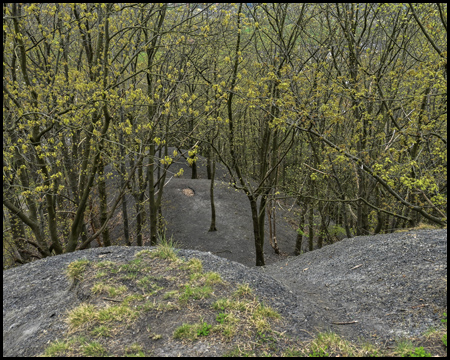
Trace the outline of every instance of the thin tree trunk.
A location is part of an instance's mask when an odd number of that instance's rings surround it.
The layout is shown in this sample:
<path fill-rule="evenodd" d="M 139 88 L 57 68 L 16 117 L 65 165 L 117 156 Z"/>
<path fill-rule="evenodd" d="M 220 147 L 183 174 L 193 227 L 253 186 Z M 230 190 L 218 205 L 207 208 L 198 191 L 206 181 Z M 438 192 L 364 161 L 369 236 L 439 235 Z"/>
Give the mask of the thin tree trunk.
<path fill-rule="evenodd" d="M 305 209 L 301 209 L 301 213 L 299 219 L 299 225 L 298 229 L 297 234 L 295 249 L 295 255 L 300 255 L 302 251 L 302 243 L 304 231 L 305 215 L 306 212 Z"/>
<path fill-rule="evenodd" d="M 150 228 L 150 240 L 151 246 L 156 246 L 158 237 L 157 236 L 158 229 L 157 228 L 157 214 L 158 208 L 155 200 L 154 187 L 154 174 L 155 152 L 155 145 L 151 143 L 150 147 L 149 160 L 150 163 L 148 169 L 149 202 Z"/>
<path fill-rule="evenodd" d="M 124 235 L 127 246 L 131 246 L 130 238 L 129 233 L 129 227 L 127 207 L 127 200 L 125 194 L 122 199 L 122 213 L 124 229 Z M 124 180 L 126 169 L 126 161 L 125 150 L 123 144 L 123 130 L 121 130 L 120 135 L 119 141 L 122 146 L 120 146 L 121 159 L 120 170 L 120 185 L 122 189 L 125 184 L 125 178 Z M 123 111 L 122 107 L 120 112 L 122 124 L 124 122 Z M 128 175 L 131 176 L 131 174 Z"/>
<path fill-rule="evenodd" d="M 209 230 L 210 232 L 215 231 L 217 231 L 216 224 L 216 215 L 215 211 L 214 194 L 214 184 L 216 167 L 216 163 L 214 159 L 212 161 L 211 182 L 210 187 L 210 192 L 211 212 L 211 222 Z"/>
<path fill-rule="evenodd" d="M 99 177 L 98 190 L 99 194 L 100 212 L 100 228 L 106 222 L 108 215 L 107 202 L 106 181 L 104 171 L 105 166 L 104 161 L 101 155 L 98 173 Z M 111 245 L 108 226 L 106 226 L 102 233 L 103 243 L 104 247 L 112 246 Z"/>
<path fill-rule="evenodd" d="M 310 203 L 309 206 L 309 216 L 308 220 L 309 224 L 309 235 L 308 239 L 309 245 L 309 251 L 313 251 L 313 247 L 314 227 L 314 216 L 312 203 Z"/>
<path fill-rule="evenodd" d="M 249 195 L 248 197 L 250 201 L 252 215 L 252 219 L 254 235 L 255 244 L 256 260 L 256 266 L 265 266 L 264 257 L 263 247 L 264 241 L 264 233 L 261 234 L 260 217 L 258 213 L 257 200 L 253 196 Z M 261 221 L 264 223 L 264 216 Z"/>

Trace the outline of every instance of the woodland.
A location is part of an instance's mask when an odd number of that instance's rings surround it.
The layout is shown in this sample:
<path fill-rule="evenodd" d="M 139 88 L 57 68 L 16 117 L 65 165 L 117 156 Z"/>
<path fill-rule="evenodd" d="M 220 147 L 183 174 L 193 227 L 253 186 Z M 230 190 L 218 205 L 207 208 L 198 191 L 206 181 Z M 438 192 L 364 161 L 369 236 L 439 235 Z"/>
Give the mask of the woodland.
<path fill-rule="evenodd" d="M 17 264 L 86 248 L 101 235 L 104 247 L 112 244 L 108 224 L 116 209 L 121 209 L 125 243 L 143 245 L 142 235 L 148 232 L 152 246 L 165 237 L 161 201 L 167 179 L 189 175 L 171 171 L 171 164 L 188 160 L 192 179 L 196 178 L 197 157 L 206 157 L 211 189 L 211 231 L 215 231 L 214 216 L 215 164 L 227 167 L 232 188 L 245 193 L 251 213 L 257 266 L 264 265 L 265 218 L 273 213 L 276 201 L 296 201 L 298 243 L 319 236 L 319 247 L 328 236 L 330 220 L 348 237 L 384 233 L 425 224 L 441 227 L 447 226 L 447 5 L 438 3 L 402 4 L 351 3 L 325 4 L 278 3 L 198 4 L 111 3 L 55 4 L 7 3 L 3 5 L 3 251 Z M 106 185 L 112 169 L 119 174 L 120 184 L 113 201 Z M 133 195 L 137 214 L 131 226 L 124 194 Z M 93 232 L 88 223 L 94 214 L 100 225 Z"/>

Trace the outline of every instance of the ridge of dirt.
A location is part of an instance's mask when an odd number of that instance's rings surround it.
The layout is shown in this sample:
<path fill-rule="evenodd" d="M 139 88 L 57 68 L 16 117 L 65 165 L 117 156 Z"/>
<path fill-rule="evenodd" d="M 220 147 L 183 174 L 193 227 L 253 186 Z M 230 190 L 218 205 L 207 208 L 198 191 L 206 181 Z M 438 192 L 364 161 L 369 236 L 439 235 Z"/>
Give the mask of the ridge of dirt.
<path fill-rule="evenodd" d="M 52 341 L 65 339 L 69 334 L 69 328 L 66 320 L 68 312 L 85 302 L 98 304 L 101 299 L 93 295 L 89 289 L 89 282 L 71 283 L 65 273 L 68 265 L 76 260 L 109 261 L 123 265 L 134 261 L 136 253 L 145 250 L 153 251 L 155 247 L 111 247 L 90 249 L 48 258 L 3 271 L 3 356 L 35 356 L 42 353 Z M 307 307 L 302 304 L 296 304 L 296 299 L 287 288 L 274 279 L 238 263 L 224 259 L 209 253 L 180 249 L 177 255 L 187 260 L 194 258 L 201 259 L 204 272 L 215 271 L 230 287 L 214 289 L 215 294 L 211 301 L 223 296 L 229 299 L 239 284 L 249 284 L 257 299 L 279 311 L 284 319 L 273 327 L 281 333 L 286 331 L 293 335 L 299 335 L 304 339 L 309 338 L 315 327 L 320 325 L 311 314 L 304 314 Z M 146 339 L 154 348 L 144 348 L 150 353 L 156 356 L 205 356 L 222 355 L 233 346 L 234 342 L 220 341 L 218 345 L 214 345 L 212 340 L 208 339 L 194 343 L 173 340 L 170 335 L 174 328 L 188 322 L 198 321 L 199 309 L 206 310 L 205 320 L 212 324 L 215 313 L 211 313 L 210 302 L 202 302 L 196 307 L 190 303 L 184 307 L 173 307 L 174 312 L 164 311 L 160 314 L 153 313 L 153 318 L 140 318 L 137 325 L 120 332 L 109 347 L 114 347 L 117 342 L 123 347 L 132 345 L 136 339 Z M 156 335 L 163 334 L 163 338 L 154 343 L 144 328 L 146 321 L 151 322 Z M 164 279 L 157 284 L 165 288 L 168 284 L 166 280 L 171 276 L 169 268 L 166 273 L 162 272 Z M 108 285 L 116 276 L 104 280 Z M 167 331 L 158 331 L 158 327 L 167 327 Z M 108 299 L 101 304 L 107 307 Z"/>
<path fill-rule="evenodd" d="M 206 252 L 180 249 L 178 255 L 187 261 L 193 258 L 201 260 L 204 272 L 215 271 L 230 286 L 216 288 L 217 295 L 229 297 L 239 284 L 248 283 L 256 298 L 282 315 L 281 323 L 273 322 L 273 329 L 300 340 L 310 339 L 317 331 L 332 330 L 353 342 L 360 338 L 381 345 L 388 343 L 399 337 L 417 337 L 430 327 L 439 327 L 443 312 L 447 312 L 447 230 L 424 230 L 347 239 L 319 250 L 260 269 L 253 269 Z M 68 326 L 64 320 L 68 312 L 83 302 L 99 300 L 94 296 L 81 285 L 73 286 L 65 274 L 68 264 L 79 259 L 110 261 L 124 264 L 133 260 L 137 252 L 147 249 L 152 251 L 153 247 L 111 247 L 85 250 L 44 259 L 3 272 L 3 356 L 34 356 L 42 353 L 50 342 L 67 336 Z M 154 355 L 217 356 L 228 352 L 232 343 L 206 338 L 191 342 L 169 339 L 168 332 L 149 352 Z M 205 320 L 211 324 L 217 314 L 210 311 L 210 300 L 185 307 L 191 311 L 172 314 L 171 324 L 178 326 L 185 322 L 198 321 L 199 309 L 205 310 Z M 142 326 L 121 332 L 115 348 L 129 346 L 136 338 L 149 339 Z M 271 346 L 277 348 L 278 353 L 293 343 L 275 334 Z M 162 326 L 169 311 L 155 316 Z M 260 339 L 253 333 L 248 339 L 249 343 L 257 343 Z M 265 346 L 266 355 L 272 351 Z"/>
<path fill-rule="evenodd" d="M 306 296 L 330 315 L 332 321 L 329 326 L 331 330 L 353 339 L 359 337 L 388 340 L 404 336 L 408 337 L 419 336 L 429 328 L 439 326 L 440 320 L 447 311 L 447 230 L 412 230 L 405 232 L 372 236 L 362 236 L 343 240 L 333 245 L 262 268 L 261 271 L 272 276 L 290 288 L 298 297 L 299 301 Z M 356 321 L 352 326 L 337 325 L 332 323 L 342 323 Z"/>

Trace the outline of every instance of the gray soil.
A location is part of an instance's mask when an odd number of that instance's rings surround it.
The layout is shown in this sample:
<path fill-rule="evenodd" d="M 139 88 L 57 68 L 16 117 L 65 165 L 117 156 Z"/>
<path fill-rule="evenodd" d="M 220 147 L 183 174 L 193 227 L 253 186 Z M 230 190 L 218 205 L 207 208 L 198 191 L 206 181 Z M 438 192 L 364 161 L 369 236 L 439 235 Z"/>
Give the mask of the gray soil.
<path fill-rule="evenodd" d="M 195 257 L 202 259 L 204 270 L 217 272 L 226 280 L 233 284 L 249 283 L 257 296 L 278 311 L 284 318 L 283 329 L 291 336 L 306 339 L 318 331 L 330 329 L 350 340 L 363 339 L 381 344 L 399 337 L 413 337 L 421 334 L 432 326 L 438 327 L 443 313 L 447 311 L 447 230 L 425 230 L 347 239 L 322 249 L 257 270 L 208 253 L 182 249 L 178 254 L 186 258 Z M 70 284 L 64 272 L 70 262 L 82 258 L 93 260 L 130 261 L 140 248 L 111 247 L 85 250 L 44 259 L 3 272 L 3 356 L 32 356 L 42 353 L 50 342 L 62 337 L 67 330 L 67 324 L 63 320 L 67 310 L 72 309 L 85 300 Z M 192 349 L 180 343 L 172 343 L 167 348 L 161 343 L 159 355 L 169 354 L 212 355 L 205 350 Z"/>
<path fill-rule="evenodd" d="M 207 179 L 206 159 L 198 155 L 197 167 L 198 179 L 190 179 L 192 170 L 183 158 L 170 166 L 165 182 L 162 200 L 162 213 L 166 226 L 166 237 L 172 239 L 179 248 L 206 251 L 250 267 L 255 266 L 256 260 L 250 205 L 248 198 L 242 191 L 237 191 L 229 185 L 229 173 L 223 165 L 217 164 L 214 189 L 214 197 L 216 216 L 216 231 L 210 232 L 211 216 L 210 186 L 211 181 Z M 276 208 L 276 236 L 281 254 L 276 255 L 269 241 L 269 230 L 267 214 L 265 218 L 266 228 L 266 239 L 264 244 L 265 262 L 267 266 L 283 259 L 289 255 L 294 255 L 295 244 L 297 234 L 295 230 L 297 221 L 292 212 L 287 210 L 293 207 L 291 203 L 278 202 Z M 112 219 L 110 228 L 112 245 L 125 245 L 123 233 L 121 205 L 116 210 L 116 216 Z M 135 199 L 129 193 L 126 198 L 130 228 L 134 230 L 136 220 Z M 107 184 L 109 200 L 111 204 L 116 196 L 114 189 L 120 189 L 118 176 L 108 177 Z M 150 245 L 149 233 L 148 229 L 144 231 L 144 245 Z M 185 173 L 180 177 L 174 176 L 182 167 Z M 169 148 L 168 154 L 172 154 L 174 148 Z M 302 250 L 306 250 L 307 245 L 305 241 Z M 132 243 L 136 245 L 136 239 L 132 238 Z M 97 246 L 95 240 L 92 245 Z M 118 174 L 112 169 L 113 174 Z"/>
<path fill-rule="evenodd" d="M 209 184 L 203 166 L 200 170 L 200 179 L 172 178 L 167 184 L 164 195 L 163 214 L 167 224 L 167 232 L 181 249 L 179 255 L 186 258 L 196 257 L 202 260 L 204 271 L 215 271 L 232 284 L 249 283 L 257 296 L 280 313 L 284 319 L 280 329 L 288 334 L 301 340 L 308 339 L 319 331 L 332 330 L 352 341 L 362 339 L 383 345 L 398 337 L 417 337 L 431 327 L 439 327 L 442 314 L 447 311 L 447 230 L 420 230 L 382 235 L 358 237 L 344 240 L 298 257 L 291 256 L 295 243 L 295 232 L 285 219 L 290 215 L 279 208 L 277 234 L 283 255 L 276 255 L 266 239 L 265 248 L 266 267 L 256 269 L 249 203 L 245 194 L 236 192 L 219 179 L 216 184 L 215 193 L 218 232 L 208 232 L 210 220 Z M 66 335 L 67 325 L 63 320 L 67 312 L 85 300 L 71 285 L 65 273 L 69 263 L 80 258 L 126 262 L 132 260 L 136 252 L 143 248 L 114 246 L 107 248 L 95 248 L 48 258 L 3 271 L 3 356 L 30 356 L 41 354 L 49 343 Z M 174 355 L 207 356 L 224 353 L 220 348 L 210 349 L 201 341 L 190 345 L 172 342 L 161 344 L 155 355 Z M 218 178 L 223 179 L 227 174 L 219 169 Z M 116 227 L 114 236 L 120 237 L 121 230 Z"/>

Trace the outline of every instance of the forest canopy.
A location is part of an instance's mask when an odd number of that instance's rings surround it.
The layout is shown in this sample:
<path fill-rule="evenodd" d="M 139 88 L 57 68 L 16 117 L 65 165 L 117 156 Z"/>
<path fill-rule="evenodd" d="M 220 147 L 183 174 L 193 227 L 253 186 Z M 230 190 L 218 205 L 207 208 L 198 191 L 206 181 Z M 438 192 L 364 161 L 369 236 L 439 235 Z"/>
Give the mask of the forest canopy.
<path fill-rule="evenodd" d="M 192 175 L 195 179 L 198 154 L 208 158 L 208 176 L 214 180 L 213 169 L 216 162 L 227 167 L 233 187 L 246 193 L 252 214 L 257 265 L 263 265 L 264 219 L 277 199 L 293 199 L 301 210 L 297 213 L 299 237 L 313 235 L 310 221 L 307 235 L 306 220 L 319 213 L 321 220 L 315 229 L 328 237 L 326 221 L 341 225 L 347 236 L 380 233 L 424 223 L 447 226 L 447 5 L 427 3 L 413 4 L 302 4 L 292 3 L 186 4 L 120 3 L 48 4 L 3 4 L 3 245 L 18 263 L 84 248 L 101 236 L 104 247 L 111 244 L 107 225 L 117 208 L 122 210 L 125 243 L 143 245 L 142 234 L 147 231 L 154 246 L 162 234 L 161 198 L 166 177 L 183 175 L 171 172 L 171 166 L 184 156 L 192 167 Z M 128 224 L 124 194 L 129 193 L 135 198 L 137 217 L 133 229 Z M 114 197 L 107 192 L 106 181 L 112 168 L 120 175 L 120 185 Z M 93 213 L 97 218 L 97 228 L 88 225 Z"/>

